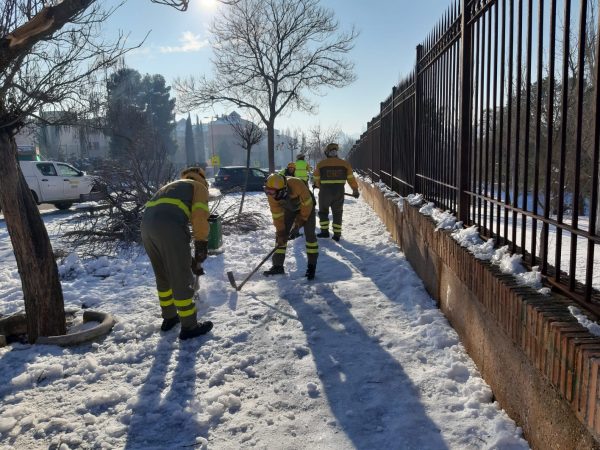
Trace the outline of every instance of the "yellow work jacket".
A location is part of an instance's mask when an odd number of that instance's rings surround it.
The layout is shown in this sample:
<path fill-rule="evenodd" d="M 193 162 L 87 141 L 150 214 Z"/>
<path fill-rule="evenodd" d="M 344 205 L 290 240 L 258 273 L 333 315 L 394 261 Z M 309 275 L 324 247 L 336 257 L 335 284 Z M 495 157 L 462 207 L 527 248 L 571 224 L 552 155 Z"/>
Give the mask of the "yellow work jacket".
<path fill-rule="evenodd" d="M 313 181 L 316 187 L 320 188 L 324 185 L 343 185 L 347 182 L 353 190 L 357 190 L 358 186 L 353 174 L 353 169 L 348 161 L 335 157 L 330 157 L 323 160 L 318 163 L 313 174 Z"/>
<path fill-rule="evenodd" d="M 273 219 L 273 223 L 277 232 L 285 232 L 285 216 L 286 212 L 292 214 L 297 213 L 297 218 L 305 222 L 309 217 L 314 206 L 311 194 L 306 184 L 300 179 L 293 177 L 287 177 L 287 183 L 288 195 L 285 199 L 277 200 L 270 196 L 268 198 L 269 205 Z"/>
<path fill-rule="evenodd" d="M 172 215 L 174 221 L 191 222 L 194 240 L 204 241 L 208 241 L 209 227 L 208 221 L 209 215 L 208 198 L 209 196 L 206 182 L 202 183 L 191 179 L 180 179 L 167 184 L 157 191 L 154 195 L 151 200 L 146 203 L 146 209 L 162 209 Z"/>

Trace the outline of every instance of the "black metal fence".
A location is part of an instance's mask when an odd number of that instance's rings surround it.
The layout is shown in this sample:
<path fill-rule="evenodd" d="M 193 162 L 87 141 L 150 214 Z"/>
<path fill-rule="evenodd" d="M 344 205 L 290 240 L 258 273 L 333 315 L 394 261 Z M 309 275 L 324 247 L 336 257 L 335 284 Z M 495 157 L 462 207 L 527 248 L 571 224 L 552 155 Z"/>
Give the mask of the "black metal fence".
<path fill-rule="evenodd" d="M 598 0 L 463 0 L 452 5 L 439 23 L 416 50 L 415 70 L 394 88 L 349 154 L 349 159 L 355 168 L 384 183 L 399 194 L 421 193 L 439 207 L 454 212 L 465 225 L 477 225 L 483 236 L 495 239 L 498 245 L 509 245 L 511 251 L 522 254 L 526 266 L 538 266 L 552 286 L 600 315 L 600 254 L 599 187 L 600 101 L 599 82 L 600 60 Z"/>

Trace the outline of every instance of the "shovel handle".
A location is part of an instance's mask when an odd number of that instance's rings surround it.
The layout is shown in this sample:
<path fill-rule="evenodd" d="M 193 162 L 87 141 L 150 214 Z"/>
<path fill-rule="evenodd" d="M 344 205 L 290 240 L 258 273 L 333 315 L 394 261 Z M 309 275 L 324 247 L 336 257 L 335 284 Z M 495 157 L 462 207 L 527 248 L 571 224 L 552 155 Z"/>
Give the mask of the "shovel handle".
<path fill-rule="evenodd" d="M 237 286 L 237 290 L 240 291 L 243 286 L 269 258 L 274 254 L 278 247 L 274 247 L 254 269 L 242 282 L 241 284 Z"/>

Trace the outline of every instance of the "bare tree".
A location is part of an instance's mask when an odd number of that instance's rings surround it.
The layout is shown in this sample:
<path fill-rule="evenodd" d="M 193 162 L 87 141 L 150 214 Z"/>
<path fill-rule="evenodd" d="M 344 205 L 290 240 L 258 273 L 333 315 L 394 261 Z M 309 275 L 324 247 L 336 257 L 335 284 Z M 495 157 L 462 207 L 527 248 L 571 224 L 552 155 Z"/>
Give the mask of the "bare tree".
<path fill-rule="evenodd" d="M 212 107 L 216 103 L 231 104 L 254 111 L 267 128 L 269 169 L 274 172 L 275 120 L 282 112 L 296 109 L 311 112 L 317 109 L 305 94 L 310 93 L 321 93 L 324 87 L 343 87 L 355 79 L 353 63 L 346 59 L 346 54 L 352 49 L 357 33 L 353 28 L 348 32 L 339 32 L 339 23 L 335 20 L 333 12 L 320 6 L 318 0 L 240 0 L 226 8 L 212 25 L 215 77 L 210 80 L 204 76 L 197 79 L 192 78 L 175 80 L 174 86 L 180 95 L 180 102 L 184 110 Z"/>
<path fill-rule="evenodd" d="M 105 255 L 112 256 L 123 250 L 131 249 L 132 245 L 140 243 L 142 213 L 145 205 L 160 186 L 175 178 L 176 172 L 168 157 L 168 149 L 165 145 L 150 154 L 146 150 L 157 142 L 159 133 L 151 128 L 143 114 L 137 114 L 137 121 L 131 123 L 135 133 L 130 137 L 121 159 L 105 161 L 96 171 L 99 179 L 98 186 L 107 195 L 100 208 L 84 209 L 66 222 L 66 229 L 63 235 L 66 243 L 70 245 L 70 250 L 89 256 L 97 257 Z"/>
<path fill-rule="evenodd" d="M 250 157 L 253 146 L 261 142 L 264 138 L 264 131 L 257 125 L 253 121 L 240 119 L 236 116 L 231 115 L 226 119 L 234 131 L 238 138 L 238 145 L 239 145 L 246 150 L 246 168 L 244 182 L 238 216 L 241 216 L 246 193 L 250 168 Z"/>
<path fill-rule="evenodd" d="M 66 330 L 63 296 L 56 264 L 47 232 L 17 161 L 16 133 L 32 118 L 39 117 L 44 108 L 56 108 L 70 112 L 72 116 L 86 114 L 93 105 L 88 92 L 94 91 L 94 73 L 113 64 L 125 51 L 122 36 L 114 42 L 104 42 L 100 36 L 100 25 L 111 14 L 102 10 L 94 0 L 70 0 L 61 2 L 7 0 L 0 3 L 0 199 L 22 282 L 27 320 L 28 341 L 35 342 L 38 336 L 63 335 Z"/>
<path fill-rule="evenodd" d="M 285 144 L 286 148 L 290 151 L 290 161 L 294 161 L 294 152 L 296 152 L 299 148 L 300 144 L 299 139 L 299 134 L 298 130 L 295 130 L 293 135 L 290 138 L 288 134 L 288 138 Z"/>
<path fill-rule="evenodd" d="M 312 162 L 312 166 L 315 167 L 317 162 L 324 158 L 325 156 L 323 152 L 325 146 L 332 142 L 337 142 L 341 134 L 341 130 L 336 126 L 325 129 L 324 130 L 320 124 L 313 126 L 309 131 L 309 136 L 307 157 Z"/>

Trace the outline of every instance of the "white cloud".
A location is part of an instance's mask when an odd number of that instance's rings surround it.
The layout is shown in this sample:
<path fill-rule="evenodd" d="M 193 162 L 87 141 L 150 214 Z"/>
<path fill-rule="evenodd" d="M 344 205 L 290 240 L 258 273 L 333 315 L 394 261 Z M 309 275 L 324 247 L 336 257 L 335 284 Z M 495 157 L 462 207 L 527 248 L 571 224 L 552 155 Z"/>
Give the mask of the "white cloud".
<path fill-rule="evenodd" d="M 189 31 L 184 32 L 179 40 L 181 44 L 180 46 L 170 47 L 172 46 L 163 47 L 159 47 L 159 51 L 162 53 L 180 53 L 193 52 L 198 51 L 208 45 L 208 39 L 201 39 L 199 35 L 195 35 Z"/>

